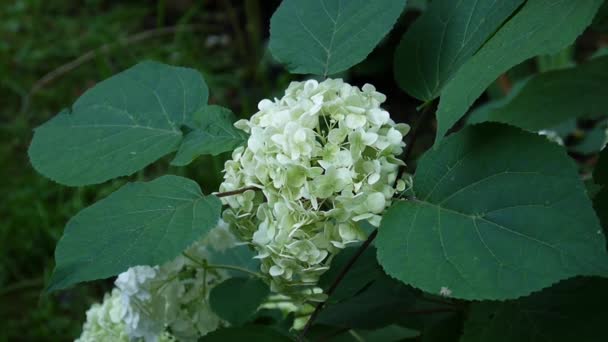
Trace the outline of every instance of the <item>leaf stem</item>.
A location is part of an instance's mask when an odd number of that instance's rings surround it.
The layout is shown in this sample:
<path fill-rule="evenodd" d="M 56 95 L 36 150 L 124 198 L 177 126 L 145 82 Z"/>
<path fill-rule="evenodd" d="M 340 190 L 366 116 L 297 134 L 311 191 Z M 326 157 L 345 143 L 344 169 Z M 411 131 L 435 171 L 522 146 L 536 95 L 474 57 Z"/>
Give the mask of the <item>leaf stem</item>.
<path fill-rule="evenodd" d="M 197 257 L 191 255 L 186 252 L 181 252 L 184 256 L 201 267 L 206 270 L 213 269 L 224 269 L 238 271 L 260 278 L 264 278 L 260 273 L 254 272 L 245 268 L 240 267 L 231 265 L 214 264 L 210 264 L 205 260 L 198 259 Z"/>
<path fill-rule="evenodd" d="M 408 160 L 413 149 L 413 147 L 417 139 L 419 131 L 423 123 L 426 119 L 430 110 L 433 106 L 432 107 L 432 102 L 426 102 L 422 107 L 422 111 L 419 117 L 414 124 L 410 133 L 409 143 L 406 145 L 402 160 L 407 163 Z"/>
<path fill-rule="evenodd" d="M 262 279 L 264 277 L 260 273 L 254 272 L 245 268 L 240 267 L 236 266 L 228 265 L 212 264 L 208 264 L 207 267 L 209 269 L 223 269 L 239 271 Z"/>
<path fill-rule="evenodd" d="M 202 267 L 205 268 L 207 267 L 207 264 L 205 260 L 201 260 L 196 257 L 193 256 L 184 251 L 183 253 L 182 251 L 182 255 L 193 262 Z"/>
<path fill-rule="evenodd" d="M 216 196 L 217 197 L 224 197 L 241 194 L 249 190 L 261 190 L 257 187 L 253 186 L 249 186 L 247 187 L 235 190 L 224 192 L 217 192 L 212 194 Z"/>

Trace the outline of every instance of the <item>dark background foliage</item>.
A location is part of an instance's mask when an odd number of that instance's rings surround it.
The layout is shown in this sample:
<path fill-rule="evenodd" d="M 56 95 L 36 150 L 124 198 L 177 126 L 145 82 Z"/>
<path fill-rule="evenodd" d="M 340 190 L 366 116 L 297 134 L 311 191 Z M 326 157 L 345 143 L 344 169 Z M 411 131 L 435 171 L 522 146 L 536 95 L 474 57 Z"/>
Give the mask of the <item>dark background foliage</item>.
<path fill-rule="evenodd" d="M 276 0 L 174 0 L 138 1 L 93 0 L 69 1 L 15 0 L 0 2 L 0 341 L 63 341 L 78 337 L 87 307 L 100 299 L 111 286 L 111 280 L 80 285 L 68 290 L 49 295 L 42 293 L 53 266 L 53 251 L 67 220 L 82 208 L 107 195 L 127 180 L 120 179 L 97 186 L 68 188 L 41 177 L 32 169 L 27 158 L 27 148 L 32 136 L 32 129 L 60 111 L 95 83 L 146 59 L 196 68 L 202 72 L 210 89 L 210 103 L 227 107 L 243 118 L 255 113 L 258 100 L 278 95 L 297 76 L 291 75 L 272 59 L 267 49 L 269 20 L 280 1 Z M 363 63 L 338 76 L 360 86 L 369 81 L 389 97 L 386 107 L 396 121 L 415 123 L 419 115 L 415 108 L 419 102 L 401 91 L 392 78 L 393 54 L 399 39 L 424 6 L 425 1 L 410 1 L 407 9 L 392 32 Z M 477 105 L 506 95 L 517 81 L 540 69 L 557 68 L 587 57 L 608 42 L 608 38 L 600 33 L 606 29 L 605 16 L 601 12 L 595 25 L 580 38 L 576 45 L 555 56 L 547 56 L 526 62 L 500 77 Z M 187 170 L 168 167 L 167 160 L 161 160 L 130 179 L 142 179 L 166 172 L 190 177 L 198 181 L 206 192 L 216 190 L 225 156 L 200 158 Z M 590 157 L 606 137 L 596 133 L 597 118 L 572 123 L 577 129 L 569 129 L 565 137 L 573 156 L 581 162 L 583 173 L 595 163 L 595 157 Z M 412 155 L 416 156 L 431 145 L 434 138 L 434 122 L 430 119 L 419 131 Z"/>

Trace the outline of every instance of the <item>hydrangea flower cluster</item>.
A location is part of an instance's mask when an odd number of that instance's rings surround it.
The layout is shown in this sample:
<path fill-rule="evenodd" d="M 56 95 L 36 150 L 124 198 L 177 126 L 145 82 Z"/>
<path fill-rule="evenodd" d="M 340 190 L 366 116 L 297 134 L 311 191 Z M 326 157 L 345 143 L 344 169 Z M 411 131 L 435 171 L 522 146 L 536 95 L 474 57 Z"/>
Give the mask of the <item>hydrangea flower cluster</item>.
<path fill-rule="evenodd" d="M 248 187 L 258 188 L 262 192 L 250 190 L 239 195 L 222 198 L 229 207 L 225 210 L 223 216 L 240 238 L 254 246 L 262 262 L 261 271 L 271 276 L 272 290 L 287 294 L 292 289 L 311 289 L 320 294 L 314 287 L 320 275 L 327 270 L 332 256 L 347 245 L 363 240 L 366 236 L 357 223 L 366 220 L 375 226 L 379 225 L 382 211 L 389 205 L 394 194 L 405 187 L 404 181 L 397 181 L 398 167 L 404 164 L 397 158 L 405 145 L 402 140 L 409 130 L 407 124 L 396 124 L 380 106 L 387 98 L 368 83 L 360 89 L 337 79 L 328 79 L 320 83 L 314 80 L 303 82 L 291 82 L 282 99 L 262 100 L 258 105 L 259 111 L 248 120 L 240 120 L 234 125 L 250 134 L 247 145 L 236 149 L 225 165 L 225 175 L 219 191 L 232 191 Z"/>
<path fill-rule="evenodd" d="M 86 321 L 83 326 L 83 330 L 81 336 L 74 342 L 129 342 L 131 339 L 127 332 L 126 325 L 124 321 L 126 310 L 122 303 L 120 291 L 115 288 L 110 294 L 106 294 L 102 303 L 95 303 L 86 313 Z M 168 333 L 164 332 L 155 338 L 159 342 L 171 342 L 176 340 Z"/>
<path fill-rule="evenodd" d="M 211 230 L 206 237 L 186 250 L 183 256 L 179 256 L 175 259 L 160 266 L 135 266 L 120 274 L 115 282 L 116 288 L 105 298 L 103 303 L 94 305 L 87 313 L 87 321 L 83 327 L 83 333 L 78 341 L 121 341 L 140 340 L 158 342 L 177 340 L 182 341 L 194 341 L 225 324 L 211 309 L 207 300 L 211 288 L 226 278 L 227 274 L 223 270 L 203 268 L 200 263 L 207 259 L 211 248 L 220 251 L 234 246 L 237 241 L 225 222 L 221 221 L 217 227 Z M 171 337 L 165 332 L 171 330 Z"/>

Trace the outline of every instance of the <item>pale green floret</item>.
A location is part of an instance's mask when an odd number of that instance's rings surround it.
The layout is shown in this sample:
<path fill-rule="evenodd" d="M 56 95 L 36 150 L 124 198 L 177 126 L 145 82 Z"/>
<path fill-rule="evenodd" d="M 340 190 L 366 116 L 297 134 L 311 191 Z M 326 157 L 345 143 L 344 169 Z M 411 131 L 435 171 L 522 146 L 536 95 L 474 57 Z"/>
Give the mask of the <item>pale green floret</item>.
<path fill-rule="evenodd" d="M 391 202 L 396 186 L 403 188 L 402 182 L 396 183 L 398 167 L 403 164 L 397 157 L 404 150 L 403 136 L 410 130 L 408 125 L 393 123 L 388 112 L 379 107 L 387 98 L 368 83 L 360 89 L 337 79 L 329 79 L 320 83 L 314 80 L 291 83 L 282 99 L 262 100 L 258 105 L 259 111 L 248 120 L 241 120 L 234 125 L 250 134 L 247 145 L 236 149 L 225 166 L 224 180 L 219 191 L 230 191 L 252 186 L 262 190 L 221 198 L 228 207 L 223 216 L 240 238 L 254 246 L 262 263 L 261 271 L 269 276 L 273 290 L 295 296 L 303 290 L 313 294 L 307 297 L 324 298 L 315 287 L 320 275 L 327 270 L 333 256 L 347 245 L 366 239 L 357 221 L 366 220 L 377 227 L 380 222 L 380 215 Z"/>
<path fill-rule="evenodd" d="M 86 312 L 86 318 L 81 335 L 75 342 L 127 342 L 131 341 L 124 322 L 124 318 L 126 314 L 126 310 L 123 305 L 121 299 L 120 290 L 114 289 L 110 294 L 106 294 L 102 303 L 93 304 L 90 309 Z M 166 332 L 163 332 L 158 335 L 154 336 L 154 340 L 160 342 L 168 342 L 176 340 Z"/>
<path fill-rule="evenodd" d="M 185 253 L 188 257 L 181 256 L 160 266 L 135 266 L 120 274 L 115 282 L 116 287 L 110 296 L 106 295 L 103 304 L 94 304 L 87 313 L 87 321 L 83 327 L 83 332 L 78 342 L 98 341 L 143 341 L 147 342 L 180 341 L 196 341 L 202 336 L 226 324 L 212 311 L 208 301 L 210 290 L 217 284 L 227 278 L 227 274 L 222 270 L 205 268 L 198 264 L 208 257 L 210 248 L 219 251 L 234 247 L 237 241 L 225 222 L 220 220 L 217 226 L 208 233 L 206 237 L 188 248 Z M 251 192 L 241 197 L 251 200 L 255 193 Z M 166 333 L 171 330 L 171 337 Z"/>

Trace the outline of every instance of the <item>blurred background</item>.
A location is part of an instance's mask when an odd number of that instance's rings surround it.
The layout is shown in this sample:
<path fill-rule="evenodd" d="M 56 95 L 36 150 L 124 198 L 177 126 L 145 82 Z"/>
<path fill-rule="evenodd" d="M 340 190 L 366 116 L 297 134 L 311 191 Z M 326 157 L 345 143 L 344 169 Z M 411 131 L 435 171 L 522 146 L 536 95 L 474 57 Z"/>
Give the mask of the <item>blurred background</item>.
<path fill-rule="evenodd" d="M 145 59 L 194 68 L 202 72 L 210 90 L 210 103 L 225 106 L 244 118 L 254 113 L 260 99 L 280 96 L 290 81 L 306 77 L 290 74 L 273 60 L 267 49 L 269 21 L 280 0 L 90 0 L 68 1 L 28 0 L 0 0 L 0 341 L 68 341 L 78 336 L 88 307 L 100 299 L 112 285 L 112 280 L 82 284 L 68 290 L 46 295 L 43 290 L 53 268 L 53 251 L 67 220 L 83 208 L 104 197 L 129 180 L 149 179 L 166 172 L 190 177 L 199 182 L 205 192 L 215 191 L 220 181 L 223 162 L 228 156 L 200 158 L 187 168 L 168 167 L 167 157 L 135 175 L 96 186 L 70 188 L 56 184 L 37 174 L 28 161 L 27 150 L 34 128 L 74 102 L 77 97 L 94 84 Z M 389 97 L 385 107 L 396 121 L 415 123 L 419 115 L 415 107 L 421 104 L 399 89 L 392 77 L 393 54 L 396 46 L 408 26 L 425 8 L 425 0 L 409 0 L 407 9 L 391 33 L 364 62 L 338 76 L 357 86 L 370 82 Z M 522 64 L 501 77 L 479 101 L 477 105 L 504 97 L 516 82 L 535 72 L 565 67 L 592 54 L 608 41 L 600 33 L 608 31 L 604 14 L 576 45 L 555 56 L 545 56 Z M 605 126 L 599 126 L 596 119 L 588 123 L 584 121 L 571 124 L 565 133 L 570 152 L 585 165 L 606 141 Z M 433 143 L 434 123 L 430 120 L 421 126 L 413 153 L 414 157 Z"/>

